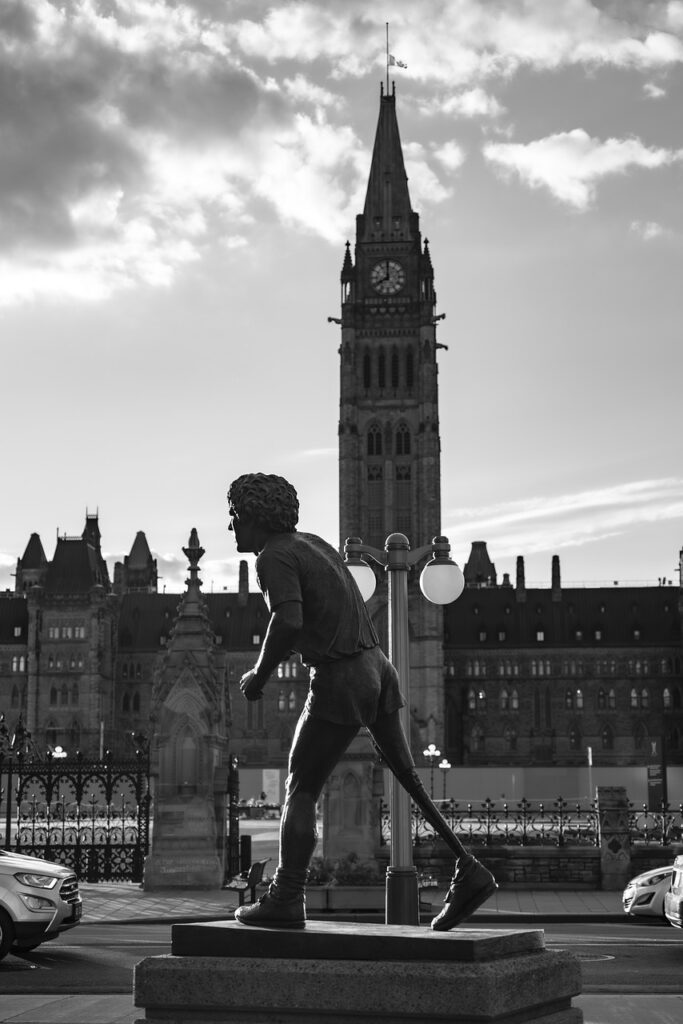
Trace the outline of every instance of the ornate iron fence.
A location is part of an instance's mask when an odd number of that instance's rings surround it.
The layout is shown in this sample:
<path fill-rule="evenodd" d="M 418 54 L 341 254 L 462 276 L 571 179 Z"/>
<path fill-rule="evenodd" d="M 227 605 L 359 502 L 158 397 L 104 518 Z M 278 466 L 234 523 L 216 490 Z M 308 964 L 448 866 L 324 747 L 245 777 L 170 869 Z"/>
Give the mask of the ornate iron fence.
<path fill-rule="evenodd" d="M 599 846 L 600 839 L 598 806 L 596 802 L 585 805 L 570 802 L 560 797 L 553 801 L 533 803 L 525 799 L 515 803 L 498 803 L 489 799 L 479 802 L 459 803 L 453 800 L 438 801 L 441 812 L 450 827 L 466 845 L 490 846 L 499 845 L 542 846 Z M 630 804 L 629 825 L 632 842 L 666 846 L 683 838 L 683 803 L 677 807 L 665 804 L 657 811 L 649 811 L 646 805 L 638 806 Z M 426 821 L 417 807 L 412 805 L 411 829 L 414 845 L 434 841 L 437 837 L 432 825 Z M 380 845 L 387 845 L 391 836 L 391 823 L 388 803 L 380 801 Z"/>
<path fill-rule="evenodd" d="M 87 761 L 79 754 L 74 759 L 60 760 L 50 756 L 45 762 L 25 761 L 21 754 L 0 759 L 0 821 L 5 818 L 5 848 L 65 864 L 73 869 L 80 878 L 89 881 L 141 881 L 144 861 L 149 849 L 150 803 L 148 756 L 141 750 L 134 760 L 113 762 L 106 757 L 101 761 Z"/>
<path fill-rule="evenodd" d="M 439 801 L 440 810 L 452 831 L 467 845 L 492 845 L 549 846 L 588 845 L 596 847 L 599 843 L 598 815 L 595 803 L 585 806 L 570 803 L 560 797 L 553 802 L 533 804 L 525 798 L 513 804 L 506 802 L 499 804 L 489 799 L 479 802 L 459 803 L 453 800 Z M 414 845 L 430 842 L 437 838 L 433 828 L 423 817 L 420 811 L 412 805 L 412 832 Z M 389 807 L 382 801 L 381 808 L 381 846 L 389 842 L 391 833 Z"/>
<path fill-rule="evenodd" d="M 629 821 L 629 828 L 632 842 L 650 845 L 667 846 L 674 842 L 680 842 L 683 837 L 683 802 L 676 807 L 663 802 L 660 809 L 656 811 L 649 810 L 646 804 L 640 805 L 630 804 Z"/>

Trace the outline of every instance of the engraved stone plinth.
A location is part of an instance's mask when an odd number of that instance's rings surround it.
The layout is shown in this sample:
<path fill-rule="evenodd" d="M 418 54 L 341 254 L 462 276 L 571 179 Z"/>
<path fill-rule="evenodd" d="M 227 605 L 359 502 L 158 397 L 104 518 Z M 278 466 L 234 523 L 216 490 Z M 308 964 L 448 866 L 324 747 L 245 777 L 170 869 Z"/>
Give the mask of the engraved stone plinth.
<path fill-rule="evenodd" d="M 339 1024 L 442 1022 L 452 1024 L 524 1024 L 582 1024 L 582 1012 L 570 1002 L 581 990 L 580 964 L 571 952 L 547 952 L 542 930 L 511 931 L 467 929 L 443 933 L 420 927 L 308 922 L 303 931 L 246 927 L 233 921 L 173 926 L 171 956 L 147 958 L 137 965 L 135 973 L 135 1005 L 146 1011 L 137 1024 L 161 1021 L 173 1024 L 306 1024 L 312 1021 Z"/>

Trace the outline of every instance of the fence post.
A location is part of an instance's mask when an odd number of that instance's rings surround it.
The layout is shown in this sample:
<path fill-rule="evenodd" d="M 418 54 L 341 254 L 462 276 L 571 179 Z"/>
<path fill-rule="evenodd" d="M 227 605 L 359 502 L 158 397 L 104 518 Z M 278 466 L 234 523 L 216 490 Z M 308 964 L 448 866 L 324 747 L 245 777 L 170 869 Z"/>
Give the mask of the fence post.
<path fill-rule="evenodd" d="M 607 891 L 615 891 L 623 889 L 631 876 L 631 843 L 629 827 L 629 804 L 625 787 L 597 787 L 601 860 L 601 889 Z"/>

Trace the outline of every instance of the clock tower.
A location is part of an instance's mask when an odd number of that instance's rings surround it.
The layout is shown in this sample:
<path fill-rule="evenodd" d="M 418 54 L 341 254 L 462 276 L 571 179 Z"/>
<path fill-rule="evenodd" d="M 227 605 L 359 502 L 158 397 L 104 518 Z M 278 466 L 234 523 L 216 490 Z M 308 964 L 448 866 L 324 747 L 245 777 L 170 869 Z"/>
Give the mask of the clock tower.
<path fill-rule="evenodd" d="M 341 545 L 348 536 L 356 536 L 381 549 L 391 532 L 405 533 L 413 550 L 440 534 L 440 448 L 437 387 L 436 296 L 428 242 L 421 237 L 418 214 L 412 210 L 396 114 L 395 91 L 385 96 L 382 88 L 378 122 L 363 213 L 357 216 L 355 248 L 347 243 L 341 274 L 341 361 L 339 447 Z M 443 659 L 441 611 L 416 592 L 415 579 L 410 579 L 411 703 L 414 744 L 443 741 Z M 386 609 L 386 590 L 383 607 L 375 605 L 372 609 L 382 636 Z"/>

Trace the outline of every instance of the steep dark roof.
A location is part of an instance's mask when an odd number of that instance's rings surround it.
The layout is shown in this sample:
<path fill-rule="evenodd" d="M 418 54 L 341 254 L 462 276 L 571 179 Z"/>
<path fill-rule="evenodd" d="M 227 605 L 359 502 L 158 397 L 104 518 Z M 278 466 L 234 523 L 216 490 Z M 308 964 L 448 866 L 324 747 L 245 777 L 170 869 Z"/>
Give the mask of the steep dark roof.
<path fill-rule="evenodd" d="M 27 641 L 28 619 L 28 607 L 26 599 L 22 597 L 0 598 L 0 645 L 11 644 L 26 645 Z M 21 628 L 21 634 L 17 637 L 14 633 L 16 627 Z"/>
<path fill-rule="evenodd" d="M 39 534 L 34 532 L 31 535 L 21 560 L 21 566 L 23 570 L 36 569 L 41 569 L 47 564 L 47 560 Z"/>
<path fill-rule="evenodd" d="M 391 222 L 398 217 L 407 228 L 414 223 L 396 113 L 395 95 L 386 95 L 382 95 L 363 214 L 361 220 L 364 230 L 358 241 L 369 241 L 379 236 L 375 218 L 381 221 L 380 233 L 387 237 L 391 235 Z"/>
<path fill-rule="evenodd" d="M 467 587 L 459 599 L 444 609 L 445 643 L 450 648 L 476 648 L 487 650 L 513 646 L 535 646 L 540 651 L 556 646 L 597 647 L 630 646 L 641 647 L 681 644 L 681 631 L 677 587 L 562 588 L 560 601 L 554 601 L 551 589 L 527 589 L 523 601 L 517 601 L 517 591 L 510 587 Z M 543 642 L 536 640 L 539 629 L 544 633 Z M 498 640 L 499 631 L 505 634 L 505 641 Z M 482 633 L 486 634 L 486 640 L 479 639 Z"/>
<path fill-rule="evenodd" d="M 132 570 L 143 569 L 147 569 L 152 559 L 151 553 L 144 531 L 138 531 L 132 546 L 127 562 L 127 568 Z"/>
<path fill-rule="evenodd" d="M 84 539 L 58 538 L 54 556 L 46 575 L 45 588 L 47 592 L 68 594 L 86 593 L 97 584 L 108 586 L 108 578 L 105 578 L 95 548 Z"/>
<path fill-rule="evenodd" d="M 154 594 L 130 593 L 122 598 L 119 622 L 119 651 L 158 650 L 160 646 L 160 637 L 169 635 L 183 594 Z M 214 633 L 221 638 L 222 646 L 228 650 L 241 650 L 254 647 L 253 637 L 258 634 L 262 640 L 269 617 L 265 603 L 260 594 L 250 594 L 243 605 L 238 594 L 205 594 L 204 598 Z"/>

